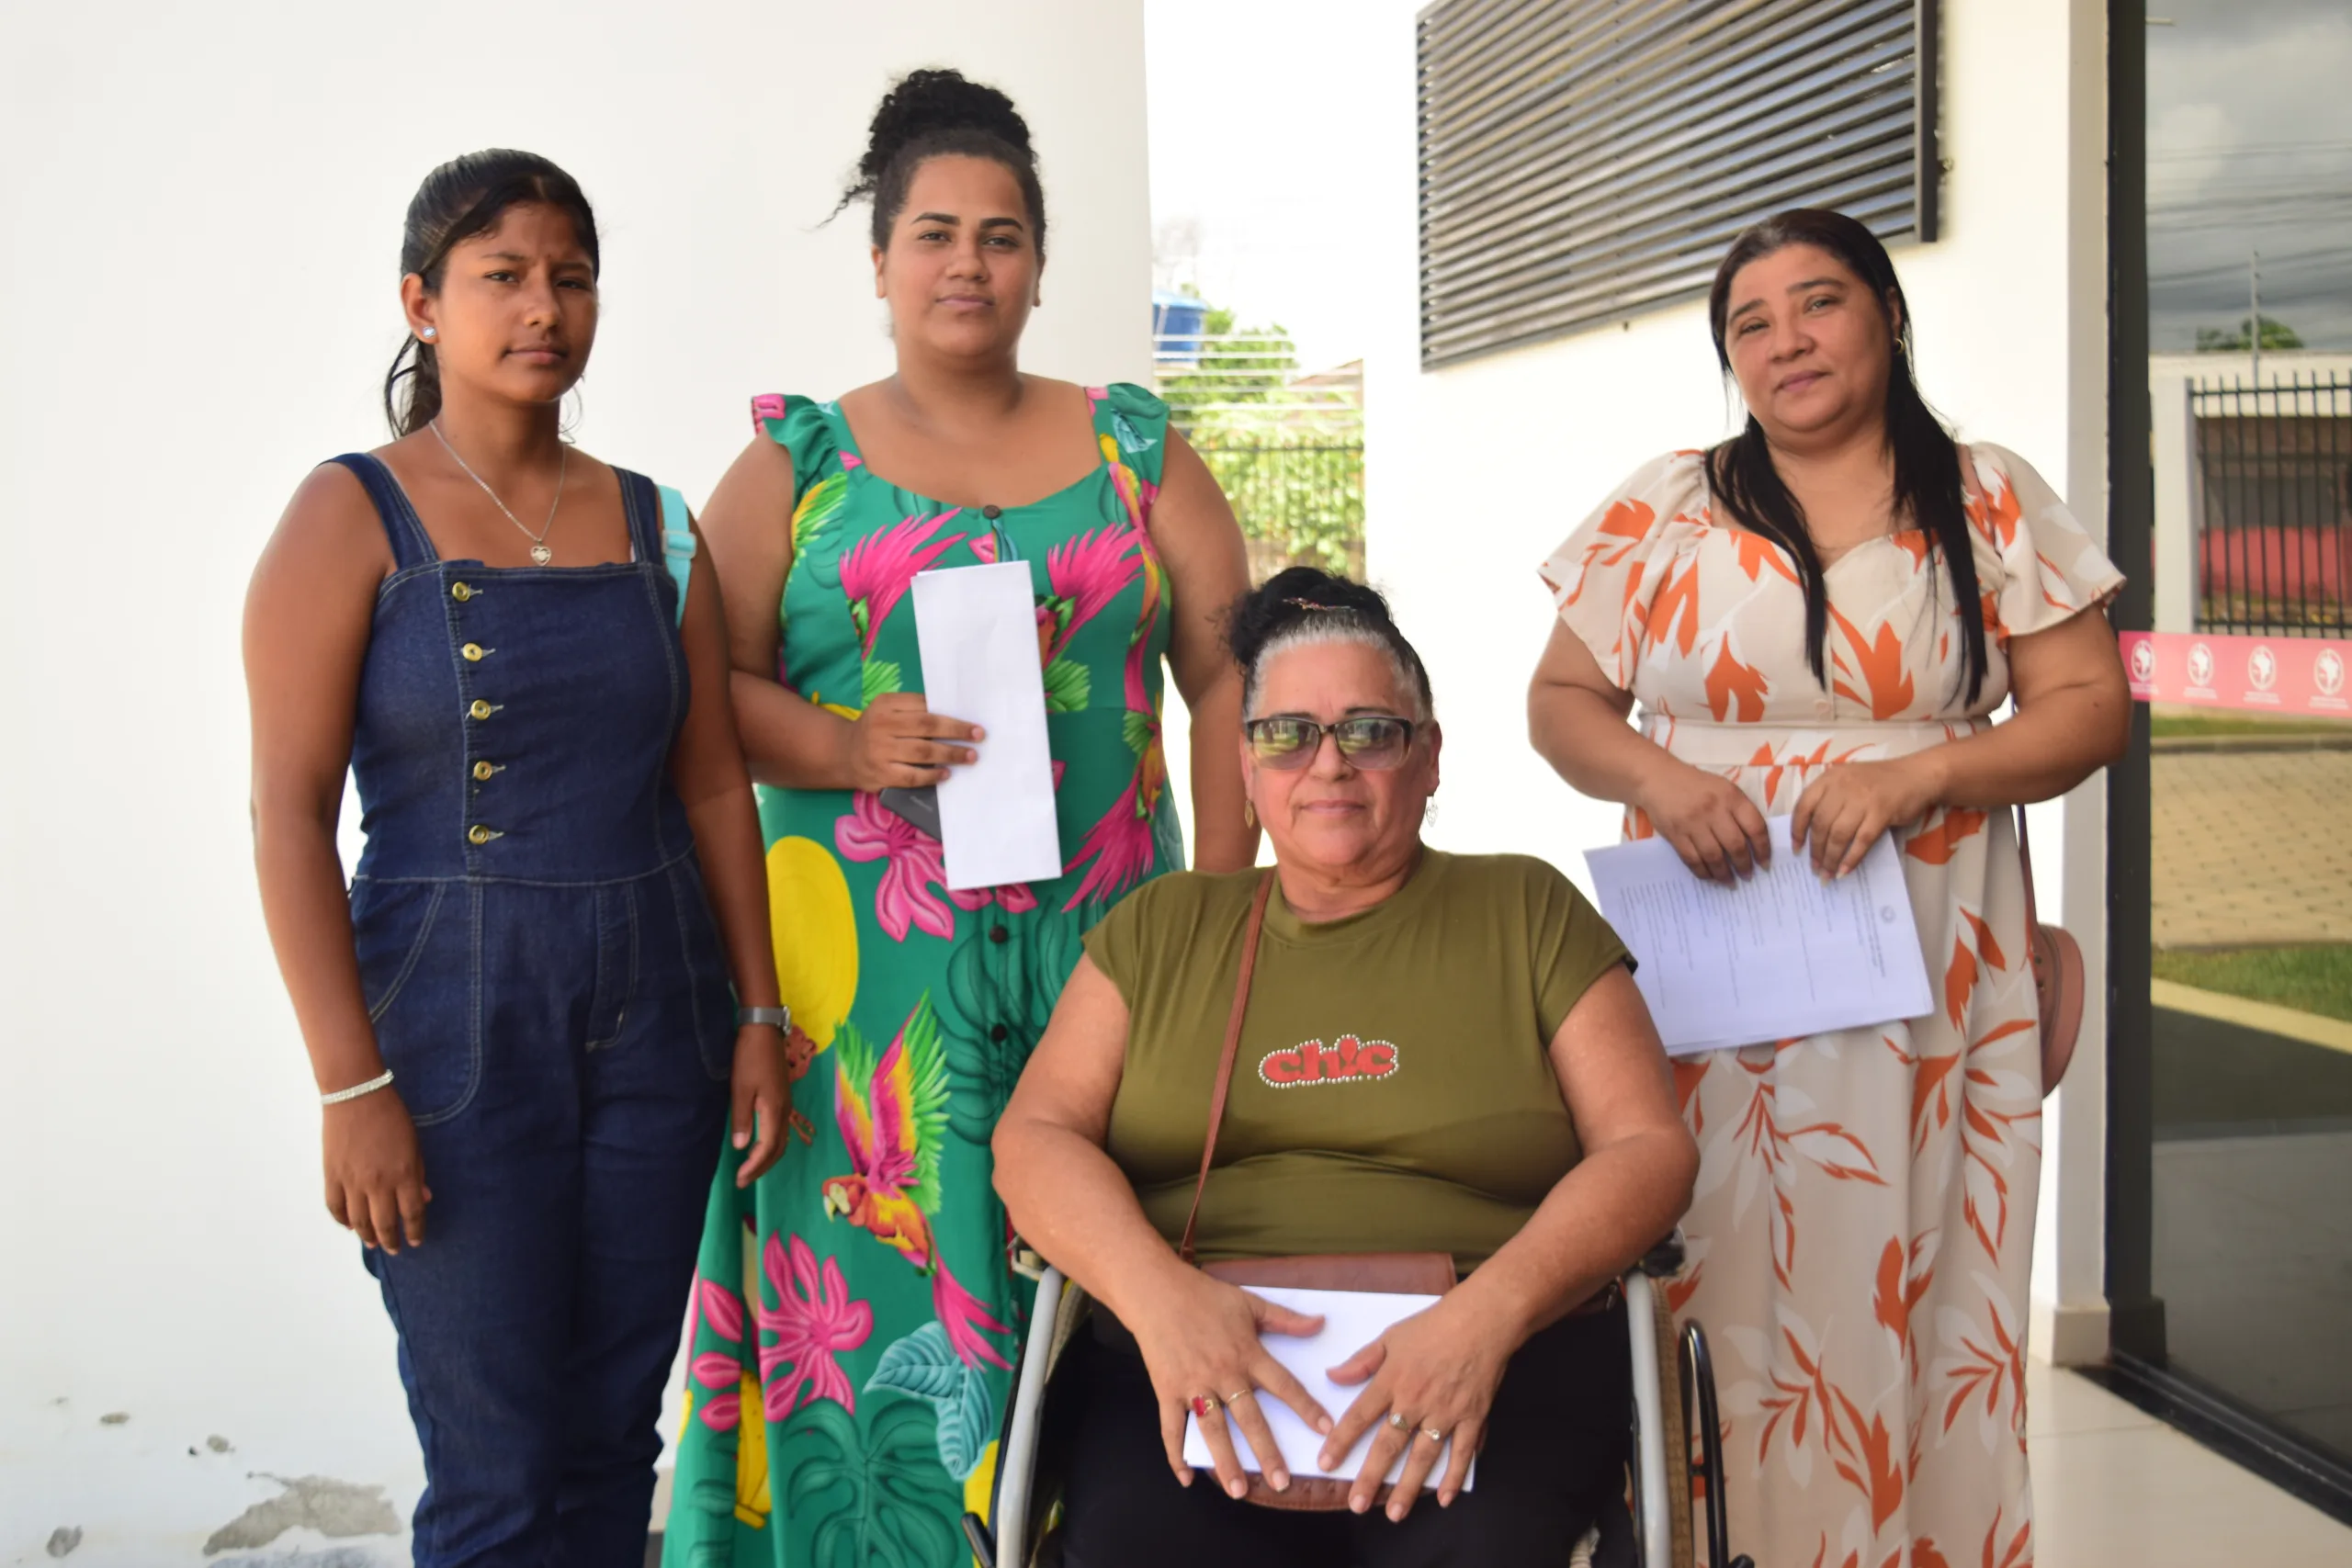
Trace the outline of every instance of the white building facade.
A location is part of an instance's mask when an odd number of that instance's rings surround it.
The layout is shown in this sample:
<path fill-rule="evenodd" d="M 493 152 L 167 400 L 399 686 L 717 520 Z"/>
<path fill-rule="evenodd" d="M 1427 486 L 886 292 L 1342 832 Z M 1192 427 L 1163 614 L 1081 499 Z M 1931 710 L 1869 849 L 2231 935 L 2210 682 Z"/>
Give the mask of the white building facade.
<path fill-rule="evenodd" d="M 13 329 L 0 368 L 0 515 L 23 566 L 14 611 L 0 620 L 0 700 L 13 734 L 0 791 L 0 1562 L 34 1562 L 80 1531 L 75 1564 L 198 1564 L 218 1529 L 304 1476 L 350 1483 L 322 1519 L 404 1525 L 423 1479 L 383 1311 L 354 1244 L 322 1210 L 315 1095 L 261 924 L 246 827 L 247 731 L 238 632 L 245 579 L 287 497 L 313 463 L 384 440 L 378 389 L 402 333 L 396 291 L 401 213 L 428 168 L 474 148 L 520 145 L 564 164 L 597 205 L 604 243 L 603 325 L 577 433 L 585 447 L 702 497 L 751 433 L 748 399 L 775 389 L 829 395 L 889 369 L 861 209 L 825 228 L 882 91 L 906 69 L 951 64 L 1011 92 L 1034 129 L 1051 210 L 1050 262 L 1028 344 L 1031 368 L 1090 382 L 1148 379 L 1150 268 L 1141 0 L 1040 0 L 984 11 L 927 0 L 874 7 L 801 4 L 323 6 L 273 1 L 198 9 L 137 0 L 126 7 L 13 7 L 0 25 L 0 197 Z M 340 1544 L 405 1562 L 401 1540 L 368 1532 Z M 329 1544 L 295 1528 L 272 1551 Z"/>
<path fill-rule="evenodd" d="M 1524 690 L 1553 619 L 1537 566 L 1637 465 L 1664 451 L 1712 445 L 1736 427 L 1737 394 L 1719 378 L 1702 299 L 1606 322 L 1575 333 L 1419 373 L 1391 371 L 1372 378 L 1368 570 L 1393 596 L 1430 664 L 1447 733 L 1440 837 L 1450 848 L 1539 853 L 1582 879 L 1582 852 L 1618 836 L 1619 808 L 1574 795 L 1527 744 Z M 1939 237 L 1893 250 L 1915 320 L 1917 373 L 1924 394 L 1959 432 L 2016 450 L 2049 479 L 2097 538 L 2105 538 L 2108 488 L 2107 22 L 2103 0 L 1972 0 L 1940 7 Z M 2033 1349 L 2064 1364 L 2104 1357 L 2105 1011 L 2095 983 L 2075 1062 L 2048 1106 L 2034 1283 Z M 2091 975 L 2105 974 L 2105 781 L 2096 777 L 2064 799 L 2034 810 L 2041 909 L 2081 939 Z"/>

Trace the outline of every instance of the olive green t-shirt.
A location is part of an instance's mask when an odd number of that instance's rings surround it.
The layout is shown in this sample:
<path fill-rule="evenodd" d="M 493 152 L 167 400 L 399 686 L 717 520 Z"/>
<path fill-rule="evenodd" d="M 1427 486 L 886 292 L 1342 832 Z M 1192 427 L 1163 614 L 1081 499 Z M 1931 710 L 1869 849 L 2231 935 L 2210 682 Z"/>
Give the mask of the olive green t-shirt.
<path fill-rule="evenodd" d="M 1449 1251 L 1467 1271 L 1517 1233 L 1581 1153 L 1547 1045 L 1587 987 L 1629 956 L 1611 930 L 1564 875 L 1541 861 L 1521 856 L 1454 856 L 1430 850 L 1405 886 L 1374 909 L 1327 924 L 1303 922 L 1274 891 L 1268 911 L 1227 1107 L 1194 1241 L 1202 1258 L 1384 1251 Z M 1214 1078 L 1233 1000 L 1244 929 L 1259 874 L 1165 875 L 1133 893 L 1085 937 L 1087 953 L 1121 991 L 1130 1013 L 1129 1037 L 1106 1144 L 1158 1230 L 1172 1243 L 1181 1237 L 1198 1170 Z"/>

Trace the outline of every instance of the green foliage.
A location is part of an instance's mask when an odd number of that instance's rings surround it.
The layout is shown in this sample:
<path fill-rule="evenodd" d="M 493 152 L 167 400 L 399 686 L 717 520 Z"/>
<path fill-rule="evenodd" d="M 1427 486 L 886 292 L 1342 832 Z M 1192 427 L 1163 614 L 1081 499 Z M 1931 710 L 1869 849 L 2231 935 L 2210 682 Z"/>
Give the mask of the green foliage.
<path fill-rule="evenodd" d="M 959 1482 L 968 1478 L 979 1462 L 993 1434 L 997 1404 L 984 1373 L 957 1358 L 943 1325 L 932 1321 L 887 1348 L 865 1387 L 869 1396 L 886 1389 L 930 1403 L 935 1413 L 940 1464 Z"/>
<path fill-rule="evenodd" d="M 878 695 L 898 693 L 903 689 L 903 671 L 896 661 L 868 660 L 861 661 L 862 705 L 869 707 Z"/>
<path fill-rule="evenodd" d="M 784 1436 L 779 1517 L 787 1512 L 811 1525 L 809 1562 L 816 1568 L 926 1568 L 957 1560 L 957 1540 L 949 1520 L 960 1510 L 960 1490 L 939 1463 L 934 1410 L 923 1400 L 868 1398 L 864 1417 L 854 1417 L 830 1399 L 808 1404 Z"/>
<path fill-rule="evenodd" d="M 2352 1021 L 2352 943 L 2202 952 L 2161 949 L 2154 954 L 2154 976 L 2200 989 L 2271 1004 L 2340 1021 Z"/>
<path fill-rule="evenodd" d="M 1043 678 L 1046 694 L 1046 708 L 1048 714 L 1082 712 L 1091 702 L 1091 675 L 1086 664 L 1064 659 L 1057 659 L 1045 668 Z"/>
<path fill-rule="evenodd" d="M 1005 942 L 966 942 L 948 959 L 947 985 L 932 998 L 937 1009 L 949 1088 L 947 1109 L 949 1129 L 966 1142 L 985 1148 L 1021 1072 L 1051 1016 L 1061 989 L 1081 955 L 1081 936 L 1098 916 L 1071 920 L 1006 921 L 1011 939 Z M 981 919 L 1003 919 L 999 910 L 984 909 Z"/>
<path fill-rule="evenodd" d="M 1281 324 L 1240 330 L 1246 344 L 1207 344 L 1194 369 L 1162 377 L 1159 391 L 1170 405 L 1172 420 L 1202 457 L 1233 507 L 1245 536 L 1281 555 L 1343 571 L 1352 569 L 1362 555 L 1365 517 L 1361 409 L 1286 384 L 1299 369 L 1295 345 Z M 1237 333 L 1233 312 L 1214 307 L 1205 313 L 1203 332 L 1211 338 Z"/>
<path fill-rule="evenodd" d="M 1333 446 L 1329 436 L 1263 433 L 1243 445 L 1195 445 L 1232 505 L 1246 537 L 1265 542 L 1285 556 L 1340 572 L 1350 571 L 1363 547 L 1365 516 L 1362 445 Z"/>
<path fill-rule="evenodd" d="M 2244 352 L 2248 351 L 2252 329 L 2252 318 L 2243 318 L 2234 329 L 2199 328 L 2196 334 L 2195 348 L 2198 353 Z M 2304 342 L 2294 329 L 2267 315 L 2261 316 L 2260 346 L 2266 350 L 2289 350 L 2305 347 Z"/>

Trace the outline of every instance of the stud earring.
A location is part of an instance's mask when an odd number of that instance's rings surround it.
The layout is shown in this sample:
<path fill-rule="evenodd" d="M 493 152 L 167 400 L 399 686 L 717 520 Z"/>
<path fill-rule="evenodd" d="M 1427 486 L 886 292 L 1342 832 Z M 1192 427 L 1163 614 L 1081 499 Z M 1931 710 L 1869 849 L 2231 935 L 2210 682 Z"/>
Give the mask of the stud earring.
<path fill-rule="evenodd" d="M 431 341 L 436 336 L 436 330 L 429 325 L 421 329 L 419 335 L 424 340 Z"/>
<path fill-rule="evenodd" d="M 1254 830 L 1258 826 L 1258 819 L 1254 808 L 1254 803 L 1245 797 L 1243 815 L 1246 826 Z"/>

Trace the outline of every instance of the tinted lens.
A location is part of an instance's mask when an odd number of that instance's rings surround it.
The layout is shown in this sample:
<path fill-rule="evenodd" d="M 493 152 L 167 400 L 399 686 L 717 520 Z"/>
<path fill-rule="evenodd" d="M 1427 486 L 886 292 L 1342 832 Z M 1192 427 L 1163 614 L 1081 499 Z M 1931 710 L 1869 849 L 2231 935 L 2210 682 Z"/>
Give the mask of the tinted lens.
<path fill-rule="evenodd" d="M 1249 728 L 1253 751 L 1261 761 L 1278 769 L 1298 767 L 1311 759 L 1319 740 L 1319 729 L 1312 721 L 1278 717 L 1253 721 Z"/>
<path fill-rule="evenodd" d="M 1363 716 L 1346 719 L 1335 727 L 1335 738 L 1341 753 L 1358 767 L 1377 769 L 1396 766 L 1408 748 L 1409 726 L 1402 719 L 1385 716 Z"/>

